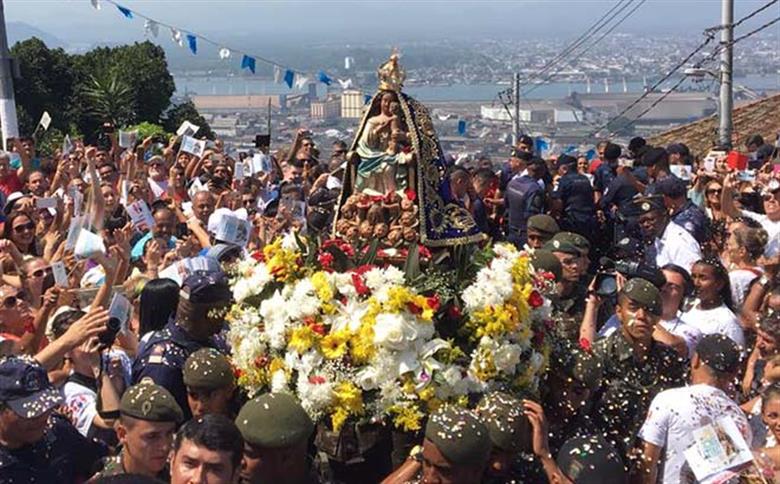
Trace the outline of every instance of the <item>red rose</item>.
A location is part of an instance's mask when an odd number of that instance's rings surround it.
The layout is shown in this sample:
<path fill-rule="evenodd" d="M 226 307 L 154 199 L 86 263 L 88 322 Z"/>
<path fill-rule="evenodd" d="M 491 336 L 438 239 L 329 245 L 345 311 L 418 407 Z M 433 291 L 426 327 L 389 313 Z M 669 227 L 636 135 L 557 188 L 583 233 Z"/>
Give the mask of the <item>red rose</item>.
<path fill-rule="evenodd" d="M 447 311 L 448 315 L 451 319 L 458 319 L 463 315 L 459 306 L 455 304 L 451 304 L 453 305 L 450 305 Z"/>
<path fill-rule="evenodd" d="M 591 341 L 585 338 L 581 338 L 579 341 L 579 345 L 581 349 L 587 352 L 591 352 L 592 348 Z"/>
<path fill-rule="evenodd" d="M 528 300 L 529 305 L 534 309 L 540 307 L 544 304 L 544 299 L 538 291 L 535 290 L 530 293 Z"/>
<path fill-rule="evenodd" d="M 416 192 L 410 188 L 407 188 L 404 193 L 408 200 L 412 201 L 416 201 L 417 196 Z"/>
<path fill-rule="evenodd" d="M 326 382 L 326 379 L 322 376 L 310 376 L 309 379 L 309 383 L 316 384 L 322 384 Z"/>
<path fill-rule="evenodd" d="M 324 325 L 320 323 L 318 323 L 310 325 L 310 329 L 315 333 L 323 337 L 326 333 L 326 329 Z"/>
<path fill-rule="evenodd" d="M 429 307 L 430 308 L 435 311 L 437 311 L 440 307 L 440 300 L 438 296 L 439 295 L 434 295 L 428 298 L 427 299 L 427 303 Z"/>
<path fill-rule="evenodd" d="M 264 262 L 265 258 L 263 252 L 258 250 L 258 251 L 253 252 L 251 255 L 252 258 L 259 262 Z"/>
<path fill-rule="evenodd" d="M 361 275 L 355 272 L 356 273 L 352 273 L 352 281 L 358 295 L 363 296 L 368 295 L 370 292 L 369 288 L 365 284 Z"/>
<path fill-rule="evenodd" d="M 407 308 L 412 314 L 417 315 L 421 314 L 422 312 L 422 308 L 413 303 L 409 302 L 408 304 L 407 302 Z"/>
<path fill-rule="evenodd" d="M 318 257 L 318 261 L 323 268 L 324 269 L 329 271 L 331 270 L 331 266 L 334 260 L 334 256 L 329 252 L 321 252 Z"/>

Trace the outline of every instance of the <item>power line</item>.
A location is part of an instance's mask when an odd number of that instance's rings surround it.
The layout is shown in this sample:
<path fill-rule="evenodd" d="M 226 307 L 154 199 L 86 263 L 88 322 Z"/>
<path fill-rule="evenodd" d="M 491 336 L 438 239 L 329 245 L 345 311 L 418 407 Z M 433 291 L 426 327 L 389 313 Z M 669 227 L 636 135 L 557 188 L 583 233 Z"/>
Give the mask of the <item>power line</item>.
<path fill-rule="evenodd" d="M 694 65 L 694 68 L 700 68 L 704 63 L 712 61 L 717 54 L 724 49 L 750 37 L 770 27 L 776 23 L 780 22 L 780 17 L 778 17 L 741 36 L 736 38 L 732 41 L 721 45 L 709 56 Z M 627 126 L 633 124 L 647 114 L 680 86 L 687 78 L 681 77 L 673 86 L 666 91 L 646 109 L 641 112 L 627 124 Z M 610 119 L 607 123 L 588 135 L 589 137 L 607 127 L 612 122 L 626 112 L 626 109 L 618 115 Z M 636 102 L 631 104 L 631 107 L 637 103 Z M 734 25 L 742 23 L 741 21 Z M 645 96 L 643 95 L 640 100 Z"/>
<path fill-rule="evenodd" d="M 570 63 L 579 59 L 584 55 L 608 35 L 610 34 L 641 7 L 647 0 L 642 0 L 637 4 L 633 8 L 606 31 L 584 50 L 575 57 L 568 62 Z M 552 79 L 565 65 L 561 64 L 560 67 L 551 74 L 545 77 L 542 83 L 537 83 L 522 93 L 527 95 L 534 91 L 543 83 Z"/>
<path fill-rule="evenodd" d="M 743 23 L 752 18 L 773 5 L 778 3 L 780 0 L 772 0 L 763 6 L 749 14 L 744 17 L 735 23 L 731 24 L 731 28 L 737 28 Z M 720 25 L 718 26 L 712 27 L 705 30 L 705 32 L 717 32 L 722 30 L 727 27 L 724 25 Z"/>

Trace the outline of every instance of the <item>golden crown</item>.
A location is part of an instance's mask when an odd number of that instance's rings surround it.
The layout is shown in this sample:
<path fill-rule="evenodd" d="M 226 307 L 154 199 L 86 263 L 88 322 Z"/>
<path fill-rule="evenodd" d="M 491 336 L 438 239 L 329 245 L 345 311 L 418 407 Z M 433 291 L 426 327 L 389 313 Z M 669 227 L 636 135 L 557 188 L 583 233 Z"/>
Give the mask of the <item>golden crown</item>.
<path fill-rule="evenodd" d="M 405 70 L 400 66 L 399 61 L 400 56 L 397 50 L 394 49 L 388 61 L 386 62 L 378 68 L 377 72 L 379 83 L 379 89 L 400 92 L 403 86 L 406 76 Z"/>

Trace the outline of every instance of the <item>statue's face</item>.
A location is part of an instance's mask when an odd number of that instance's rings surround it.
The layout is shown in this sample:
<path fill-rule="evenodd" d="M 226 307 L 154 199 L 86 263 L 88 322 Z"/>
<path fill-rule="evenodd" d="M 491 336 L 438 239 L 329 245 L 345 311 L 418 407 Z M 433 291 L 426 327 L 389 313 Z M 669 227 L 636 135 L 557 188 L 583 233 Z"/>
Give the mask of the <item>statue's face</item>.
<path fill-rule="evenodd" d="M 395 97 L 392 93 L 387 93 L 382 96 L 380 106 L 382 114 L 389 116 L 393 115 L 392 114 L 391 104 L 395 101 Z"/>

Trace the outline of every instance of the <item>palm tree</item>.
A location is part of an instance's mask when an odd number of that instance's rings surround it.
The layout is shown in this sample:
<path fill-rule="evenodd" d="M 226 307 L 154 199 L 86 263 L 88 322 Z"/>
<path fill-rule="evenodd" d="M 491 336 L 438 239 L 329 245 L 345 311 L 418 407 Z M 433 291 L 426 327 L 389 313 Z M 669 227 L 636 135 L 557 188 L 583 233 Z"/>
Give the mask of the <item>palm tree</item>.
<path fill-rule="evenodd" d="M 115 126 L 123 126 L 132 122 L 134 117 L 134 96 L 131 86 L 125 81 L 119 78 L 115 72 L 111 72 L 106 75 L 98 77 L 91 75 L 87 86 L 84 90 L 85 98 L 88 104 L 85 108 L 88 113 L 103 122 L 110 122 Z"/>

